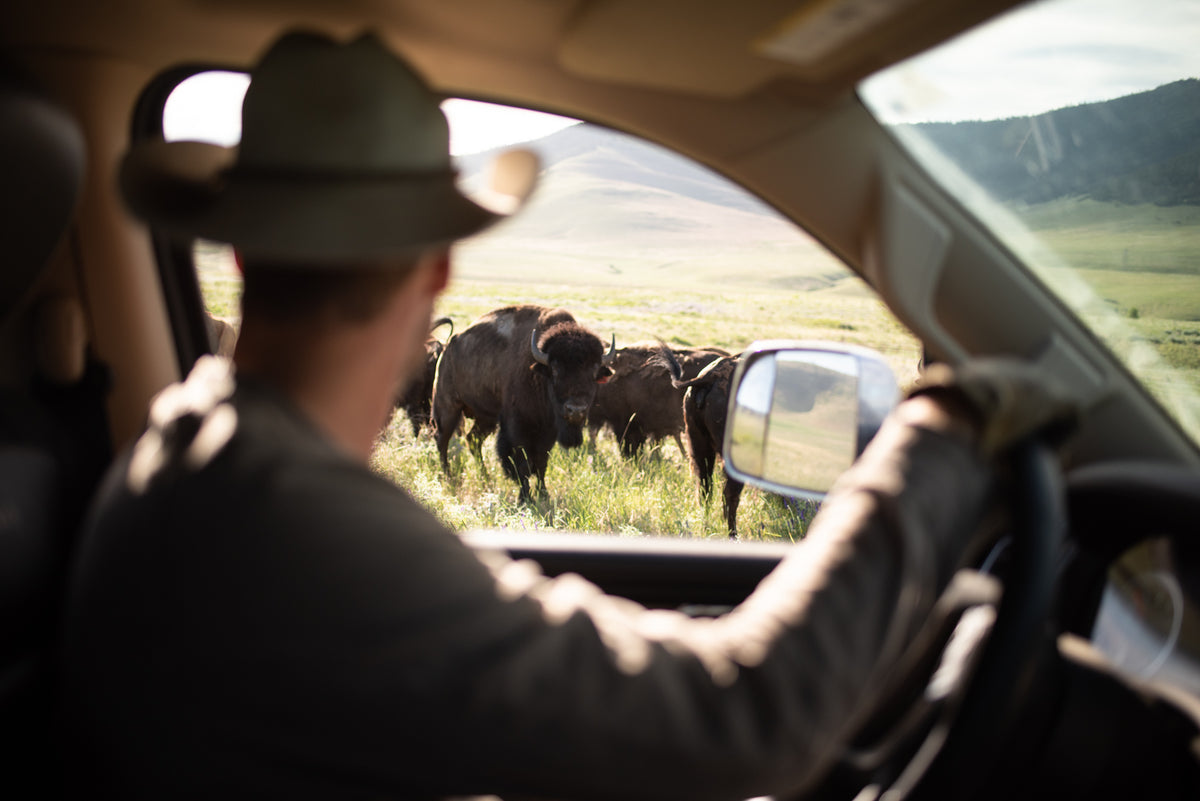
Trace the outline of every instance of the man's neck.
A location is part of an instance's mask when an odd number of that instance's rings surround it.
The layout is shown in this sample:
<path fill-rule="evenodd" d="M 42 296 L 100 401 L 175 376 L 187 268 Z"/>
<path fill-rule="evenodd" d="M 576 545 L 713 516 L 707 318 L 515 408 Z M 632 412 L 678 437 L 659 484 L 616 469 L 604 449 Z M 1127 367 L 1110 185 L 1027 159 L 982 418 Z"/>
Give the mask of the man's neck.
<path fill-rule="evenodd" d="M 431 251 L 410 274 L 410 278 L 397 286 L 376 315 L 368 321 L 307 320 L 290 324 L 259 320 L 244 319 L 233 359 L 240 374 L 256 376 L 287 395 L 338 447 L 364 462 L 368 460 L 379 434 L 390 417 L 403 380 L 409 380 L 424 364 L 424 348 L 435 299 L 448 280 L 449 264 L 445 249 Z"/>
<path fill-rule="evenodd" d="M 393 382 L 385 378 L 385 368 L 364 358 L 372 347 L 359 337 L 339 336 L 328 338 L 299 349 L 304 358 L 284 359 L 257 358 L 253 338 L 244 349 L 240 344 L 235 359 L 239 374 L 250 375 L 270 385 L 291 399 L 303 413 L 341 449 L 357 459 L 367 460 L 381 427 L 385 424 L 394 399 Z M 280 351 L 270 348 L 264 350 L 264 355 Z"/>

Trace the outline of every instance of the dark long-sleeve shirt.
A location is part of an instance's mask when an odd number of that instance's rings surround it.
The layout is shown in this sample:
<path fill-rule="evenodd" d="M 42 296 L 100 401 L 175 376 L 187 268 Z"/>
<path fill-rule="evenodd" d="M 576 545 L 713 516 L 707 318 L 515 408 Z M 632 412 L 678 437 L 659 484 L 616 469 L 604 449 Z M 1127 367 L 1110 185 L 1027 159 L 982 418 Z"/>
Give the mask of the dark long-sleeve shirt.
<path fill-rule="evenodd" d="M 579 577 L 544 578 L 532 565 L 473 551 L 402 490 L 338 451 L 280 395 L 244 381 L 230 400 L 237 424 L 197 458 L 169 460 L 148 479 L 129 456 L 112 470 L 93 516 L 73 576 L 63 644 L 63 720 L 71 733 L 70 772 L 80 793 L 144 797 L 418 798 L 489 793 L 565 798 L 738 799 L 796 789 L 827 766 L 874 700 L 893 659 L 914 635 L 964 552 L 989 493 L 990 473 L 967 442 L 893 419 L 828 497 L 809 534 L 745 602 L 720 619 L 694 619 L 607 596 Z"/>

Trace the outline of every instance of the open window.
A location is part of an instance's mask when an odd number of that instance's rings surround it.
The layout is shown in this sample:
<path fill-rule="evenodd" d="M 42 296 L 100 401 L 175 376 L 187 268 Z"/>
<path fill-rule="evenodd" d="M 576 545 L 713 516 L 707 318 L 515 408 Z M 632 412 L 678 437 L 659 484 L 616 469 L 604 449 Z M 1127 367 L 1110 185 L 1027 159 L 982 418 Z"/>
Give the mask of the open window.
<path fill-rule="evenodd" d="M 917 375 L 921 348 L 863 282 L 816 241 L 756 197 L 707 168 L 662 147 L 601 126 L 516 108 L 451 98 L 442 105 L 451 125 L 452 148 L 462 183 L 476 182 L 495 153 L 517 143 L 538 153 L 543 167 L 538 189 L 522 214 L 454 247 L 454 276 L 435 313 L 444 322 L 430 330 L 435 349 L 486 311 L 514 304 L 561 306 L 606 341 L 614 336 L 617 348 L 664 343 L 681 352 L 696 348 L 735 355 L 755 340 L 783 338 L 842 341 L 882 351 L 903 385 Z M 729 533 L 721 495 L 725 478 L 718 461 L 706 501 L 702 497 L 685 438 L 648 429 L 629 436 L 646 418 L 590 419 L 582 448 L 553 450 L 546 478 L 548 494 L 532 504 L 518 504 L 516 484 L 506 479 L 488 439 L 479 465 L 460 436 L 451 445 L 452 478 L 443 477 L 432 434 L 400 407 L 378 446 L 373 466 L 404 486 L 456 529 L 498 528 L 543 529 L 726 539 Z M 162 129 L 169 139 L 200 139 L 229 145 L 237 142 L 240 102 L 249 79 L 243 74 L 211 71 L 182 80 L 163 105 Z M 223 244 L 199 241 L 179 266 L 200 289 L 211 351 L 229 352 L 238 325 L 240 278 L 231 250 Z M 816 504 L 787 502 L 748 488 L 737 512 L 737 528 L 742 539 L 789 541 L 803 536 Z"/>

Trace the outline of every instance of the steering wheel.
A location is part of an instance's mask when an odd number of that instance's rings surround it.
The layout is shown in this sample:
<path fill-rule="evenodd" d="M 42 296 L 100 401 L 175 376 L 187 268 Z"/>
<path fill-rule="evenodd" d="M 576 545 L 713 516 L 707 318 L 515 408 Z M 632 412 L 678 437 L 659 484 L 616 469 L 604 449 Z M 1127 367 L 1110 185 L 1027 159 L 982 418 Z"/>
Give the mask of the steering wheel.
<path fill-rule="evenodd" d="M 807 799 L 851 797 L 895 801 L 913 796 L 936 798 L 970 798 L 984 786 L 1003 738 L 1011 730 L 1046 643 L 1066 526 L 1064 480 L 1052 450 L 1032 437 L 1015 446 L 1009 457 L 1012 470 L 1010 533 L 1003 541 L 1003 582 L 978 571 L 959 571 L 935 606 L 932 615 L 896 672 L 905 678 L 894 685 L 841 764 Z"/>

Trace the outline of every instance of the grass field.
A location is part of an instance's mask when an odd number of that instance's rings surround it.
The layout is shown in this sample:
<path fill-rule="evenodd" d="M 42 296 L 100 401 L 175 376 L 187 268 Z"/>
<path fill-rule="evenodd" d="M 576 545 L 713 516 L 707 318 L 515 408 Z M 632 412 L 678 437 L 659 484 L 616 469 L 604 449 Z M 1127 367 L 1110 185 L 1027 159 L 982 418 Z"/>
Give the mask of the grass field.
<path fill-rule="evenodd" d="M 921 347 L 858 279 L 828 257 L 800 272 L 804 289 L 779 289 L 787 271 L 767 258 L 755 281 L 731 282 L 722 277 L 693 281 L 688 288 L 667 290 L 657 270 L 641 281 L 632 267 L 623 276 L 629 287 L 580 269 L 547 282 L 543 268 L 517 265 L 502 256 L 492 265 L 469 251 L 458 254 L 459 274 L 442 297 L 435 314 L 451 316 L 459 331 L 481 314 L 499 306 L 522 303 L 562 305 L 603 338 L 615 333 L 618 346 L 656 337 L 677 345 L 714 345 L 738 352 L 755 340 L 780 338 L 830 340 L 872 347 L 885 354 L 901 382 L 915 379 Z M 489 441 L 484 446 L 484 464 L 477 464 L 458 437 L 451 445 L 452 478 L 442 476 L 433 439 L 426 431 L 415 440 L 402 411 L 382 435 L 373 459 L 373 468 L 405 487 L 452 527 L 584 530 L 623 536 L 726 537 L 718 475 L 713 499 L 702 504 L 688 460 L 670 438 L 649 448 L 636 461 L 622 458 L 610 433 L 601 434 L 594 448 L 552 451 L 547 478 L 548 495 L 530 506 L 517 504 L 517 485 L 505 478 Z M 738 521 L 743 540 L 793 540 L 802 536 L 814 510 L 813 503 L 785 504 L 775 497 L 748 487 L 743 493 Z M 210 313 L 235 318 L 241 282 L 227 255 L 218 248 L 204 247 L 199 257 L 201 283 Z"/>
<path fill-rule="evenodd" d="M 1014 211 L 1053 256 L 1046 260 L 1030 257 L 1039 274 L 1098 335 L 1194 438 L 1200 440 L 1200 206 L 1161 207 L 1148 204 L 1134 206 L 1070 198 Z M 1060 263 L 1071 264 L 1071 269 L 1055 266 Z"/>
<path fill-rule="evenodd" d="M 916 377 L 921 347 L 861 281 L 810 241 L 761 240 L 739 256 L 704 243 L 691 251 L 683 240 L 633 250 L 618 260 L 594 247 L 580 245 L 558 252 L 515 235 L 495 243 L 466 243 L 456 251 L 456 275 L 435 313 L 452 317 L 458 331 L 482 313 L 503 305 L 526 303 L 564 306 L 605 340 L 614 333 L 619 346 L 657 337 L 676 345 L 711 345 L 738 352 L 755 340 L 776 338 L 829 340 L 871 347 L 883 353 L 903 387 Z M 1017 211 L 1052 251 L 1087 269 L 1069 273 L 1043 270 L 1043 277 L 1103 336 L 1195 436 L 1200 437 L 1200 259 L 1200 209 L 1123 208 L 1072 200 Z M 655 445 L 635 461 L 621 458 L 611 435 L 603 435 L 594 447 L 552 451 L 545 496 L 532 505 L 518 505 L 516 485 L 505 478 L 488 441 L 482 464 L 476 463 L 457 438 L 452 446 L 453 477 L 442 476 L 431 435 L 414 437 L 400 414 L 381 436 L 372 467 L 405 487 L 453 527 L 587 530 L 621 536 L 725 537 L 719 482 L 710 503 L 700 503 L 688 463 L 672 439 Z M 739 528 L 744 539 L 791 540 L 802 537 L 813 511 L 812 504 L 786 505 L 766 493 L 746 488 L 739 513 Z M 240 281 L 226 254 L 206 246 L 197 261 L 209 311 L 226 318 L 236 318 Z"/>

